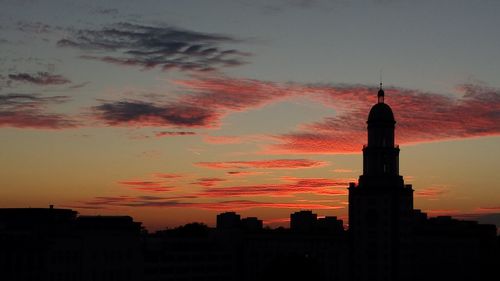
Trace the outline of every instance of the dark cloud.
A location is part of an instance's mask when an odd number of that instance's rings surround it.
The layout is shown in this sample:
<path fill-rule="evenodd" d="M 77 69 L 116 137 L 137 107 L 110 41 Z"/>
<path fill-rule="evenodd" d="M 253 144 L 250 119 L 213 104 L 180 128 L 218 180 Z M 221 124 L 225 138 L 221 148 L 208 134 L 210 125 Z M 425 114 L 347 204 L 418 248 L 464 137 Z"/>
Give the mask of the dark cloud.
<path fill-rule="evenodd" d="M 36 34 L 41 34 L 48 33 L 52 32 L 54 28 L 51 26 L 47 24 L 40 22 L 31 22 L 19 21 L 17 24 L 17 29 L 22 32 L 24 32 Z"/>
<path fill-rule="evenodd" d="M 225 173 L 230 176 L 243 177 L 257 175 L 267 174 L 269 172 L 257 171 L 229 171 Z"/>
<path fill-rule="evenodd" d="M 79 89 L 84 87 L 90 84 L 90 82 L 88 81 L 86 82 L 85 82 L 77 84 L 72 85 L 67 88 L 69 89 Z"/>
<path fill-rule="evenodd" d="M 179 136 L 185 136 L 196 135 L 196 133 L 191 131 L 158 131 L 160 132 L 155 132 L 155 136 L 158 137 L 162 137 Z"/>
<path fill-rule="evenodd" d="M 39 85 L 58 85 L 71 83 L 71 81 L 61 75 L 52 74 L 48 72 L 39 72 L 35 74 L 24 73 L 10 74 L 8 75 L 9 79 L 13 80 L 13 81 L 29 83 Z"/>
<path fill-rule="evenodd" d="M 93 11 L 98 14 L 110 16 L 111 15 L 117 15 L 119 12 L 119 10 L 114 8 L 98 8 Z"/>
<path fill-rule="evenodd" d="M 68 37 L 58 41 L 57 46 L 77 48 L 88 52 L 82 58 L 99 60 L 110 63 L 123 65 L 138 66 L 146 68 L 159 67 L 164 70 L 176 69 L 186 71 L 212 71 L 224 67 L 239 66 L 246 62 L 242 59 L 250 54 L 233 49 L 225 49 L 220 46 L 224 44 L 238 42 L 238 40 L 228 36 L 191 31 L 169 26 L 144 25 L 128 23 L 119 23 L 97 30 L 76 30 Z"/>
<path fill-rule="evenodd" d="M 189 105 L 171 104 L 164 105 L 146 102 L 136 101 L 117 101 L 115 102 L 106 102 L 98 106 L 94 107 L 97 117 L 110 125 L 125 125 L 129 124 L 133 125 L 150 126 L 188 127 L 211 127 L 218 117 L 217 113 L 208 109 Z"/>
<path fill-rule="evenodd" d="M 78 126 L 78 123 L 66 115 L 47 112 L 47 107 L 51 105 L 64 103 L 68 101 L 68 96 L 59 96 L 45 97 L 35 94 L 25 94 L 9 93 L 9 94 L 0 94 L 0 127 L 34 128 L 39 129 L 58 129 L 74 127 Z"/>
<path fill-rule="evenodd" d="M 194 184 L 206 187 L 212 187 L 217 185 L 221 182 L 223 182 L 227 180 L 222 178 L 210 177 L 212 178 L 200 178 L 196 180 L 198 181 L 191 183 Z"/>

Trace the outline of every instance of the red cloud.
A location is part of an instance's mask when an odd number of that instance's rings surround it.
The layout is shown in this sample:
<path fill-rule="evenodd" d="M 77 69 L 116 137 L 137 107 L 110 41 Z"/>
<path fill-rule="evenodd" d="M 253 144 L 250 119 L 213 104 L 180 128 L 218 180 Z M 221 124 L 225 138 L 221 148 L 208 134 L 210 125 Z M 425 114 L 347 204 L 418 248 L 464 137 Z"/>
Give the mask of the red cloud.
<path fill-rule="evenodd" d="M 76 122 L 61 114 L 57 114 L 45 113 L 35 111 L 17 112 L 0 112 L 0 127 L 30 128 L 31 129 L 59 129 L 74 128 L 78 126 Z"/>
<path fill-rule="evenodd" d="M 336 169 L 332 170 L 333 172 L 340 173 L 350 173 L 354 172 L 353 170 L 349 169 Z"/>
<path fill-rule="evenodd" d="M 219 162 L 201 162 L 195 163 L 195 165 L 203 167 L 218 169 L 243 169 L 248 168 L 271 169 L 291 169 L 312 168 L 319 167 L 327 165 L 327 163 L 323 161 L 318 161 L 306 159 L 277 159 L 273 160 L 251 161 L 241 161 Z"/>
<path fill-rule="evenodd" d="M 263 221 L 264 224 L 266 225 L 279 224 L 288 223 L 290 222 L 290 218 L 288 217 L 286 218 L 282 218 L 268 219 Z M 307 209 L 306 207 L 305 209 Z"/>
<path fill-rule="evenodd" d="M 159 181 L 149 181 L 134 180 L 130 181 L 119 181 L 118 183 L 122 185 L 131 186 L 131 189 L 143 191 L 156 192 L 162 192 L 171 191 L 173 188 L 169 186 L 165 186 L 163 182 Z"/>
<path fill-rule="evenodd" d="M 422 92 L 395 88 L 386 90 L 387 101 L 393 109 L 397 122 L 397 141 L 401 144 L 407 144 L 449 139 L 495 135 L 500 134 L 500 90 L 470 85 L 462 87 L 464 94 L 461 98 L 457 98 Z M 350 100 L 334 91 L 329 94 L 332 100 L 337 102 L 341 110 L 337 116 L 326 118 L 322 121 L 305 125 L 297 132 L 276 136 L 279 143 L 267 148 L 268 153 L 346 153 L 359 152 L 366 138 L 366 126 L 365 122 L 370 107 L 375 101 L 374 90 L 370 96 L 373 100 L 369 101 L 359 96 L 366 95 L 366 90 L 357 89 L 351 92 L 352 96 Z M 343 106 L 350 104 L 351 108 L 346 110 Z"/>
<path fill-rule="evenodd" d="M 199 196 L 219 198 L 222 197 L 247 196 L 270 196 L 274 197 L 283 196 L 290 196 L 294 194 L 306 193 L 332 196 L 343 195 L 347 194 L 346 188 L 348 184 L 353 179 L 342 179 L 334 180 L 322 178 L 283 178 L 284 183 L 249 185 L 212 188 L 206 188 Z"/>
<path fill-rule="evenodd" d="M 204 136 L 203 139 L 206 142 L 212 144 L 232 144 L 241 143 L 242 141 L 241 137 L 233 136 Z"/>
<path fill-rule="evenodd" d="M 500 211 L 500 206 L 493 206 L 491 207 L 481 207 L 477 209 L 479 211 L 494 212 Z"/>
<path fill-rule="evenodd" d="M 9 94 L 0 95 L 0 127 L 32 128 L 37 129 L 60 129 L 77 127 L 79 124 L 68 116 L 61 114 L 47 112 L 47 108 L 51 105 L 55 105 L 65 103 L 70 99 L 65 96 L 58 96 L 46 97 L 36 94 L 19 94 L 11 93 Z"/>
<path fill-rule="evenodd" d="M 255 175 L 266 174 L 266 172 L 247 171 L 228 171 L 227 174 L 231 176 L 248 176 Z"/>
<path fill-rule="evenodd" d="M 120 181 L 117 183 L 124 185 L 139 186 L 154 187 L 161 186 L 162 184 L 162 182 L 148 181 Z"/>
<path fill-rule="evenodd" d="M 375 103 L 377 88 L 360 85 L 323 85 L 283 84 L 254 80 L 219 78 L 209 78 L 177 82 L 187 89 L 191 90 L 193 94 L 184 98 L 185 102 L 200 105 L 220 111 L 242 111 L 259 107 L 295 96 L 307 96 L 335 109 L 336 115 L 314 123 L 301 126 L 298 131 L 287 134 L 275 136 L 276 144 L 270 146 L 264 151 L 270 153 L 346 153 L 359 152 L 366 138 L 366 120 L 370 107 Z M 398 88 L 386 89 L 387 100 L 393 109 L 397 120 L 397 140 L 401 144 L 435 141 L 437 140 L 495 135 L 500 134 L 500 89 L 465 84 L 459 89 L 464 95 L 458 98 L 414 90 Z"/>
<path fill-rule="evenodd" d="M 375 103 L 377 88 L 361 85 L 341 85 L 277 83 L 247 79 L 236 79 L 224 77 L 211 77 L 177 81 L 183 94 L 180 98 L 161 103 L 157 102 L 127 101 L 106 102 L 94 108 L 98 118 L 110 125 L 163 126 L 182 128 L 198 127 L 211 128 L 218 126 L 221 118 L 232 112 L 250 110 L 298 96 L 306 97 L 333 108 L 331 116 L 310 124 L 304 124 L 291 133 L 273 136 L 276 142 L 264 149 L 264 153 L 291 154 L 303 154 L 348 153 L 359 152 L 366 138 L 366 121 L 369 109 Z M 500 135 L 500 90 L 476 85 L 463 85 L 460 89 L 462 96 L 457 97 L 400 88 L 386 88 L 386 101 L 392 106 L 397 122 L 397 141 L 401 144 L 428 142 L 437 140 Z M 209 142 L 231 142 L 237 139 L 213 138 Z"/>
<path fill-rule="evenodd" d="M 226 181 L 226 179 L 220 178 L 200 178 L 196 180 L 198 181 L 191 183 L 194 184 L 206 187 L 211 187 L 216 185 L 221 182 Z"/>
<path fill-rule="evenodd" d="M 422 189 L 416 190 L 415 193 L 415 197 L 423 197 L 430 198 L 434 199 L 448 192 L 449 191 L 448 188 L 447 188 L 443 186 L 433 186 Z"/>
<path fill-rule="evenodd" d="M 179 178 L 183 176 L 179 174 L 165 173 L 156 173 L 152 175 L 155 176 L 153 177 L 168 179 Z"/>
<path fill-rule="evenodd" d="M 249 200 L 233 200 L 231 201 L 225 201 L 213 203 L 200 203 L 195 205 L 195 207 L 202 208 L 220 210 L 239 210 L 257 208 L 262 208 L 285 209 L 323 209 L 340 209 L 345 207 L 343 206 L 333 206 L 321 204 L 315 204 L 293 203 L 281 203 L 261 202 Z"/>
<path fill-rule="evenodd" d="M 346 208 L 343 206 L 335 206 L 323 204 L 318 204 L 296 203 L 292 202 L 288 203 L 263 202 L 248 200 L 232 200 L 216 202 L 183 202 L 178 200 L 195 199 L 191 196 L 181 196 L 165 197 L 143 196 L 137 197 L 125 196 L 121 196 L 117 197 L 97 197 L 92 200 L 81 202 L 82 206 L 73 206 L 76 208 L 94 209 L 111 206 L 118 207 L 141 207 L 176 208 L 192 208 L 216 210 L 239 210 L 257 208 L 293 209 L 312 209 L 337 209 Z"/>
<path fill-rule="evenodd" d="M 243 111 L 253 108 L 257 108 L 295 94 L 290 89 L 271 82 L 264 82 L 257 80 L 222 78 L 210 78 L 175 81 L 182 87 L 181 91 L 187 91 L 191 93 L 177 100 L 162 102 L 127 100 L 104 102 L 93 108 L 94 113 L 96 118 L 112 126 L 160 126 L 182 128 L 202 127 L 207 128 L 218 126 L 221 118 L 231 111 Z"/>
<path fill-rule="evenodd" d="M 150 187 L 145 186 L 141 187 L 135 187 L 131 189 L 142 191 L 151 192 L 165 192 L 172 191 L 173 188 L 171 187 L 166 186 L 154 187 Z"/>
<path fill-rule="evenodd" d="M 234 79 L 226 77 L 214 77 L 210 78 L 185 80 L 177 81 L 177 83 L 185 89 L 192 91 L 194 93 L 183 98 L 180 102 L 191 104 L 195 104 L 204 108 L 212 108 L 220 110 L 239 111 L 245 111 L 249 109 L 261 107 L 270 103 L 282 100 L 297 93 L 292 87 L 264 81 L 247 79 Z"/>

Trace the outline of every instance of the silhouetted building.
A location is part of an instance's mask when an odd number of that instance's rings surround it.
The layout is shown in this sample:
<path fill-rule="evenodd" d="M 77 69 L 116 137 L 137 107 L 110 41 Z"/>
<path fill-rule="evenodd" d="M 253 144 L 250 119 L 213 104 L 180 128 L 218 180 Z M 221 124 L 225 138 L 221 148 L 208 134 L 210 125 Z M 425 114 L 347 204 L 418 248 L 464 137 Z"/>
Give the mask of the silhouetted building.
<path fill-rule="evenodd" d="M 413 258 L 411 262 L 412 267 L 406 271 L 411 274 L 409 280 L 488 280 L 498 272 L 499 253 L 496 241 L 496 227 L 492 225 L 479 224 L 474 221 L 457 220 L 447 216 L 434 217 L 436 218 L 415 220 L 413 229 L 414 233 L 412 240 Z"/>
<path fill-rule="evenodd" d="M 49 280 L 53 281 L 66 280 L 72 281 L 101 280 L 125 280 L 136 281 L 142 279 L 142 257 L 140 241 L 140 223 L 134 223 L 131 217 L 78 217 L 77 212 L 67 209 L 51 208 L 32 208 L 0 209 L 0 280 L 10 281 L 33 280 Z"/>
<path fill-rule="evenodd" d="M 312 211 L 300 211 L 292 214 L 291 213 L 290 220 L 290 228 L 292 231 L 303 232 L 309 232 L 313 230 L 315 228 L 317 220 L 317 214 L 312 213 Z"/>
<path fill-rule="evenodd" d="M 234 244 L 227 241 L 216 235 L 217 232 L 202 224 L 192 223 L 184 226 L 169 230 L 161 231 L 147 236 L 144 242 L 144 259 L 145 263 L 144 280 L 148 281 L 177 280 L 201 280 L 212 281 L 234 280 L 233 278 L 238 272 L 235 267 L 241 264 L 234 257 Z"/>
<path fill-rule="evenodd" d="M 378 103 L 371 108 L 368 118 L 368 144 L 363 147 L 363 173 L 359 178 L 359 184 L 349 184 L 349 229 L 353 244 L 351 254 L 354 280 L 389 281 L 398 279 L 399 264 L 405 261 L 402 256 L 409 254 L 407 251 L 410 231 L 409 227 L 413 209 L 413 190 L 411 185 L 405 185 L 403 177 L 399 175 L 399 147 L 395 146 L 394 131 L 396 122 L 392 110 L 384 101 L 384 92 L 382 88 L 378 91 Z"/>
<path fill-rule="evenodd" d="M 263 221 L 258 219 L 257 217 L 249 217 L 241 219 L 241 228 L 247 231 L 257 231 L 262 230 L 263 226 Z"/>
<path fill-rule="evenodd" d="M 338 219 L 336 216 L 326 216 L 322 218 L 317 219 L 316 226 L 317 231 L 321 232 L 330 233 L 342 233 L 344 230 L 343 225 L 343 221 Z"/>
<path fill-rule="evenodd" d="M 141 236 L 141 223 L 136 222 L 129 216 L 79 216 L 76 220 L 76 228 L 74 233 L 81 238 L 81 251 L 82 255 L 81 274 L 83 280 L 117 281 L 126 280 L 133 281 L 142 279 L 143 268 Z"/>
<path fill-rule="evenodd" d="M 275 229 L 256 234 L 246 235 L 243 241 L 242 261 L 243 266 L 241 276 L 232 280 L 260 281 L 265 280 L 314 280 L 318 281 L 337 280 L 346 280 L 348 269 L 348 262 L 346 258 L 348 250 L 347 238 L 343 229 L 335 232 L 319 231 L 297 232 L 290 229 Z"/>
<path fill-rule="evenodd" d="M 226 212 L 224 213 L 218 214 L 217 217 L 216 228 L 220 230 L 239 229 L 241 225 L 240 216 L 234 212 Z"/>

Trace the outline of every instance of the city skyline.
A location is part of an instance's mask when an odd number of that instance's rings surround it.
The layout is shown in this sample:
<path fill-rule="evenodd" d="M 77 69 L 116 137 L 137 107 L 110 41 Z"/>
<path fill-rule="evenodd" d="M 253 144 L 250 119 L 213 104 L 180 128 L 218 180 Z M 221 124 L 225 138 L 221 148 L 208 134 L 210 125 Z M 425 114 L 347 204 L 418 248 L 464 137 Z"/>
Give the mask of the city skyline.
<path fill-rule="evenodd" d="M 500 223 L 500 176 L 497 171 L 500 161 L 500 81 L 497 74 L 499 38 L 483 34 L 498 25 L 499 4 L 489 1 L 472 4 L 461 1 L 421 2 L 370 1 L 365 5 L 355 1 L 242 1 L 207 2 L 201 1 L 148 1 L 144 4 L 129 2 L 81 2 L 70 4 L 57 1 L 6 1 L 2 13 L 0 47 L 2 54 L 0 81 L 0 131 L 3 143 L 0 198 L 1 207 L 46 207 L 50 204 L 76 210 L 83 214 L 129 214 L 152 230 L 198 221 L 214 226 L 215 213 L 236 211 L 244 216 L 257 216 L 269 225 L 287 225 L 289 214 L 302 209 L 312 210 L 321 216 L 337 216 L 347 222 L 347 188 L 362 172 L 361 150 L 366 141 L 366 122 L 369 108 L 375 103 L 379 80 L 383 80 L 387 103 L 393 108 L 396 121 L 396 140 L 402 151 L 400 173 L 415 190 L 415 207 L 432 215 L 447 215 Z"/>

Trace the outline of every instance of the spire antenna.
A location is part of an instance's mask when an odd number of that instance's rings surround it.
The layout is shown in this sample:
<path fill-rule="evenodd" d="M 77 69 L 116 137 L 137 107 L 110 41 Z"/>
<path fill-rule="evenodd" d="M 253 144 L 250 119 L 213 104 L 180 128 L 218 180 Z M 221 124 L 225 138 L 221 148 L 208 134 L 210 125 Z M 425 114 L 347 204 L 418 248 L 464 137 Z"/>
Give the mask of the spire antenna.
<path fill-rule="evenodd" d="M 377 94 L 378 98 L 378 103 L 384 103 L 384 94 L 385 94 L 382 85 L 383 87 L 382 78 L 382 69 L 380 69 L 380 81 L 378 95 Z"/>
<path fill-rule="evenodd" d="M 382 87 L 382 67 L 379 71 L 380 86 L 379 90 L 380 89 L 381 91 Z"/>

